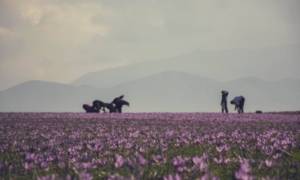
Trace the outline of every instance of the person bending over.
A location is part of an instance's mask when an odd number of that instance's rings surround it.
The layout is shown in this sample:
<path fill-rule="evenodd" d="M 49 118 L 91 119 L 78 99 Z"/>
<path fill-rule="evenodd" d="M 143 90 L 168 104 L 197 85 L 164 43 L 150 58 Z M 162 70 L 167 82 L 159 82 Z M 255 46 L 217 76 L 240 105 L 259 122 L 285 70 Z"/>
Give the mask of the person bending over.
<path fill-rule="evenodd" d="M 99 100 L 95 100 L 94 102 L 93 100 L 93 107 L 95 107 L 99 112 L 99 114 L 102 109 L 104 113 L 106 112 L 105 109 L 105 103 Z"/>
<path fill-rule="evenodd" d="M 105 103 L 104 105 L 109 111 L 109 113 L 116 113 L 117 111 L 115 105 L 112 103 Z"/>
<path fill-rule="evenodd" d="M 99 110 L 96 108 L 87 104 L 85 104 L 84 103 L 83 108 L 86 112 L 87 113 L 99 113 Z"/>
<path fill-rule="evenodd" d="M 234 105 L 235 105 L 235 110 L 237 110 L 239 114 L 240 113 L 244 113 L 244 108 L 245 98 L 242 96 L 237 96 L 239 97 L 235 97 L 230 103 Z"/>
<path fill-rule="evenodd" d="M 115 101 L 115 105 L 117 106 L 115 106 L 118 113 L 122 113 L 122 106 L 125 105 L 129 107 L 129 102 L 128 102 L 124 100 L 120 99 L 120 100 Z"/>

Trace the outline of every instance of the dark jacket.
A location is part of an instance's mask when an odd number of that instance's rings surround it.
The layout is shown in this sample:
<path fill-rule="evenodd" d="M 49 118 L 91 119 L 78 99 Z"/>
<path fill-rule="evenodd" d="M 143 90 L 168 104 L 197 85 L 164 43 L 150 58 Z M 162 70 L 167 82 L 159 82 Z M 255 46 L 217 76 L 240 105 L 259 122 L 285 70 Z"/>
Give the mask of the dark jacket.
<path fill-rule="evenodd" d="M 86 112 L 87 113 L 99 113 L 99 110 L 96 108 L 87 104 L 85 104 L 82 106 L 83 108 Z"/>
<path fill-rule="evenodd" d="M 221 103 L 225 103 L 223 102 L 227 103 L 227 97 L 229 93 L 228 92 L 224 92 L 223 94 L 222 92 L 222 96 Z"/>
<path fill-rule="evenodd" d="M 237 106 L 242 105 L 244 100 L 244 97 L 243 96 L 240 96 L 236 97 L 229 103 L 234 104 Z"/>
<path fill-rule="evenodd" d="M 113 103 L 117 106 L 115 107 L 123 107 L 121 106 L 125 105 L 129 106 L 129 102 L 128 102 L 124 100 L 121 99 L 117 100 Z"/>
<path fill-rule="evenodd" d="M 111 103 L 116 104 L 117 100 L 118 101 L 122 99 L 119 97 L 115 98 Z"/>
<path fill-rule="evenodd" d="M 93 107 L 96 108 L 100 113 L 101 108 L 105 113 L 105 107 L 103 102 L 99 100 L 95 100 L 94 102 L 93 100 Z"/>
<path fill-rule="evenodd" d="M 113 113 L 117 112 L 115 105 L 111 103 L 106 103 L 105 106 L 108 110 L 109 108 L 109 113 Z"/>

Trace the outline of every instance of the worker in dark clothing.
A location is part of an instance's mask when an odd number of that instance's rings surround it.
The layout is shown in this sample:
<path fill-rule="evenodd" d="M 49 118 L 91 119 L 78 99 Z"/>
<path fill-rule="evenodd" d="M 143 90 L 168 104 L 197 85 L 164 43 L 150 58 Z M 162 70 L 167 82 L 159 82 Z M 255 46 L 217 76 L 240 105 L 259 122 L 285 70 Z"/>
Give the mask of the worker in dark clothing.
<path fill-rule="evenodd" d="M 105 103 L 104 105 L 108 110 L 109 108 L 109 113 L 116 113 L 117 111 L 115 105 L 112 103 Z"/>
<path fill-rule="evenodd" d="M 114 102 L 116 106 L 116 109 L 118 113 L 122 113 L 122 107 L 123 105 L 127 105 L 129 108 L 129 102 L 128 102 L 124 100 L 121 99 L 117 100 Z"/>
<path fill-rule="evenodd" d="M 116 103 L 115 102 L 119 100 L 122 100 L 124 96 L 125 95 L 122 95 L 114 99 L 111 103 L 115 104 L 116 106 Z"/>
<path fill-rule="evenodd" d="M 103 112 L 107 112 L 105 110 L 105 103 L 99 100 L 95 100 L 94 102 L 93 100 L 93 107 L 95 107 L 100 113 L 100 110 L 103 110 Z"/>
<path fill-rule="evenodd" d="M 105 109 L 106 107 L 109 111 L 109 113 L 113 113 L 117 112 L 115 105 L 116 104 L 110 103 L 105 103 L 101 101 L 97 100 L 96 99 L 93 103 L 93 107 L 94 107 L 99 110 L 100 113 L 100 110 L 103 110 L 104 113 L 106 113 Z M 118 101 L 117 99 L 116 101 Z"/>
<path fill-rule="evenodd" d="M 240 113 L 244 113 L 244 108 L 245 98 L 242 96 L 237 96 L 239 97 L 235 97 L 230 103 L 234 105 L 235 105 L 235 110 L 237 110 L 239 114 Z"/>
<path fill-rule="evenodd" d="M 84 103 L 83 108 L 86 112 L 87 113 L 99 113 L 99 110 L 93 106 L 87 105 L 89 104 L 85 104 Z"/>
<path fill-rule="evenodd" d="M 228 92 L 223 90 L 222 92 L 221 90 L 222 95 L 221 104 L 222 109 L 222 113 L 224 113 L 224 109 L 226 113 L 228 113 L 227 102 L 227 97 L 229 93 Z"/>

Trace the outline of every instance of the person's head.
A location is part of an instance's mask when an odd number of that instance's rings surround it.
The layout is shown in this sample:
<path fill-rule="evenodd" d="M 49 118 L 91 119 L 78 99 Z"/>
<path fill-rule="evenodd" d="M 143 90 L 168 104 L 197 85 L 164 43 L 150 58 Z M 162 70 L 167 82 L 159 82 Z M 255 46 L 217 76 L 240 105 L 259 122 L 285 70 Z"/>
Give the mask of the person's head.
<path fill-rule="evenodd" d="M 231 104 L 235 104 L 234 101 L 230 101 Z"/>
<path fill-rule="evenodd" d="M 123 99 L 124 95 L 122 95 L 118 97 L 121 99 Z"/>
<path fill-rule="evenodd" d="M 221 93 L 224 94 L 227 92 L 223 90 L 222 89 Z"/>

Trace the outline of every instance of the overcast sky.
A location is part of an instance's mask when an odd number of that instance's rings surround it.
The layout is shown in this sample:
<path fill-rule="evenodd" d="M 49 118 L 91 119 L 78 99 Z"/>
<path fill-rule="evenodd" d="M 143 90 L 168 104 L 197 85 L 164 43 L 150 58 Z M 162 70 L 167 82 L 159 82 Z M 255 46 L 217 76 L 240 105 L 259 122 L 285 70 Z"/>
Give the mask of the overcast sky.
<path fill-rule="evenodd" d="M 241 48 L 258 48 L 281 45 L 295 44 L 300 43 L 300 0 L 254 0 L 248 1 L 234 0 L 208 0 L 204 1 L 198 0 L 104 0 L 82 0 L 0 0 L 0 90 L 4 89 L 28 80 L 40 80 L 64 83 L 68 83 L 89 72 L 120 66 L 137 62 L 169 57 L 189 52 L 196 49 L 211 50 Z"/>

